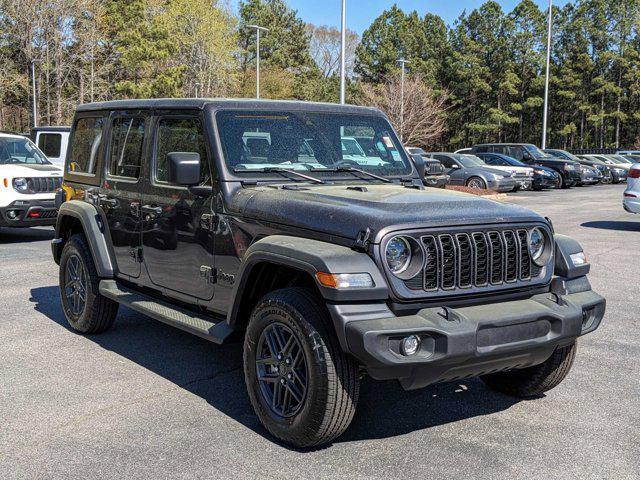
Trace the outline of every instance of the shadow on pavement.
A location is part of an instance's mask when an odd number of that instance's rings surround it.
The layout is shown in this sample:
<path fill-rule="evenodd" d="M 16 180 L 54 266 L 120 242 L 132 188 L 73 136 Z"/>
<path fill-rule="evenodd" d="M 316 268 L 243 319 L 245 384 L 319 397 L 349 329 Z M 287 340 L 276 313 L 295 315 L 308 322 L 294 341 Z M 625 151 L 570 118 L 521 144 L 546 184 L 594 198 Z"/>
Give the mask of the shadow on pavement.
<path fill-rule="evenodd" d="M 582 223 L 581 227 L 592 228 L 610 230 L 625 231 L 634 232 L 640 232 L 640 222 L 626 221 L 592 221 L 588 222 Z"/>
<path fill-rule="evenodd" d="M 6 228 L 0 227 L 0 244 L 16 243 L 33 242 L 50 240 L 54 238 L 55 231 L 52 227 L 46 228 Z"/>
<path fill-rule="evenodd" d="M 260 424 L 252 409 L 245 390 L 240 343 L 218 346 L 197 337 L 157 322 L 126 308 L 121 307 L 116 321 L 110 330 L 102 334 L 84 336 L 89 340 L 157 374 L 205 400 L 216 409 L 272 441 L 275 441 Z M 403 391 L 397 382 L 377 382 L 368 378 L 363 381 L 358 409 L 351 427 L 335 443 L 376 438 L 388 438 L 435 426 L 502 411 L 514 405 L 518 400 L 491 391 L 478 380 L 435 385 L 424 389 L 408 392 Z M 72 332 L 66 321 L 60 304 L 58 287 L 51 286 L 32 289 L 30 301 L 35 304 L 35 310 Z"/>

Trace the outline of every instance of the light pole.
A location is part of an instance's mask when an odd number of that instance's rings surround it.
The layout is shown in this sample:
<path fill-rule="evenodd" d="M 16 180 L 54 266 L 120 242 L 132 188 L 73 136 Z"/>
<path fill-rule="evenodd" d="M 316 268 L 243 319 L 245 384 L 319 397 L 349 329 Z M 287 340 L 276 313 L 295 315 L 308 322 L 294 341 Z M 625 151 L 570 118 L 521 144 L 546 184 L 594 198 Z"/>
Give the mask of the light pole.
<path fill-rule="evenodd" d="M 405 65 L 411 62 L 403 58 L 399 58 L 398 62 L 401 66 L 401 89 L 400 96 L 401 94 L 400 111 L 400 137 L 401 143 L 403 140 L 403 134 L 404 112 L 404 91 L 405 69 Z"/>
<path fill-rule="evenodd" d="M 345 104 L 346 76 L 346 61 L 345 57 L 346 53 L 346 0 L 342 0 L 341 21 L 341 40 L 340 63 L 340 104 Z"/>
<path fill-rule="evenodd" d="M 35 67 L 36 59 L 31 60 L 31 68 L 32 82 L 33 112 L 33 124 L 34 128 L 38 126 L 37 101 L 36 96 L 36 84 L 35 71 Z"/>
<path fill-rule="evenodd" d="M 546 64 L 545 86 L 544 99 L 543 115 L 542 142 L 541 146 L 543 150 L 546 148 L 547 122 L 548 112 L 549 77 L 550 77 L 550 55 L 551 47 L 552 25 L 552 0 L 549 0 L 547 43 Z"/>
<path fill-rule="evenodd" d="M 260 98 L 260 31 L 268 32 L 270 29 L 256 25 L 247 25 L 246 28 L 251 28 L 256 30 L 256 99 Z"/>
<path fill-rule="evenodd" d="M 199 96 L 199 88 L 201 85 L 201 83 L 200 82 L 196 82 L 195 85 L 195 98 L 198 98 Z"/>

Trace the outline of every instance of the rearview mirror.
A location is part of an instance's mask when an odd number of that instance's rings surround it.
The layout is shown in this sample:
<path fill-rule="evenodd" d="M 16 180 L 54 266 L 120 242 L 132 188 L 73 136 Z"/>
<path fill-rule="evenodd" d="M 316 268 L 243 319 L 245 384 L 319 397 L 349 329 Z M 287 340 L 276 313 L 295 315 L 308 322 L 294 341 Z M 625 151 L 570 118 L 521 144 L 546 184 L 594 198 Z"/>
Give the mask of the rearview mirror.
<path fill-rule="evenodd" d="M 185 186 L 191 186 L 200 184 L 200 154 L 192 152 L 172 152 L 167 154 L 167 175 L 169 183 Z"/>
<path fill-rule="evenodd" d="M 411 155 L 411 158 L 417 171 L 418 175 L 421 180 L 424 180 L 426 175 L 426 165 L 424 159 L 422 155 L 416 154 L 415 155 Z"/>

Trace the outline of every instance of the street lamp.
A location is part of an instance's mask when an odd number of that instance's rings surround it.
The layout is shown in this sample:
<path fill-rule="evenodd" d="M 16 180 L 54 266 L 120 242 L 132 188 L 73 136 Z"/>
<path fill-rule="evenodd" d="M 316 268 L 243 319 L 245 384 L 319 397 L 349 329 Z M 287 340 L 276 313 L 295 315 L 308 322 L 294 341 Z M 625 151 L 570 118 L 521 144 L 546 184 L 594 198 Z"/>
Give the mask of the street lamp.
<path fill-rule="evenodd" d="M 405 69 L 405 64 L 411 63 L 404 58 L 400 58 L 397 62 L 401 64 L 401 90 L 400 95 L 401 93 L 400 116 L 400 137 L 401 143 L 403 140 L 403 133 L 404 111 L 404 91 Z"/>
<path fill-rule="evenodd" d="M 548 112 L 548 99 L 549 87 L 550 65 L 551 36 L 552 34 L 552 0 L 549 0 L 547 43 L 546 64 L 545 87 L 544 100 L 543 115 L 542 144 L 541 146 L 543 150 L 546 148 L 547 122 Z"/>
<path fill-rule="evenodd" d="M 31 62 L 32 87 L 33 113 L 33 124 L 34 128 L 38 126 L 37 101 L 36 96 L 36 86 L 35 69 L 35 65 L 36 61 L 34 58 Z"/>
<path fill-rule="evenodd" d="M 247 25 L 246 28 L 251 28 L 256 30 L 256 99 L 260 98 L 260 31 L 268 32 L 270 29 L 256 25 Z"/>
<path fill-rule="evenodd" d="M 341 40 L 340 63 L 340 103 L 345 104 L 346 76 L 346 62 L 345 58 L 346 54 L 346 0 L 342 0 L 341 21 Z"/>

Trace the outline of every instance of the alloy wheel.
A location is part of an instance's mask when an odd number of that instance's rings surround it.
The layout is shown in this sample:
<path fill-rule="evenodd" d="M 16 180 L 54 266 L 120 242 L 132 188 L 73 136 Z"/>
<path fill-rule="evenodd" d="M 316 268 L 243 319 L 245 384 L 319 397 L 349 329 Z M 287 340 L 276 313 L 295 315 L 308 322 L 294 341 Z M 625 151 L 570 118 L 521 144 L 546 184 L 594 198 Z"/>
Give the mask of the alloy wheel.
<path fill-rule="evenodd" d="M 296 414 L 303 406 L 307 395 L 308 373 L 305 355 L 302 346 L 291 329 L 280 323 L 275 322 L 267 326 L 263 331 L 257 344 L 256 357 L 256 374 L 263 400 L 273 413 L 280 417 L 290 417 Z"/>
<path fill-rule="evenodd" d="M 81 260 L 78 256 L 74 254 L 69 257 L 66 264 L 64 290 L 69 310 L 74 316 L 79 317 L 84 310 L 86 303 L 87 282 L 86 277 L 86 273 Z"/>

